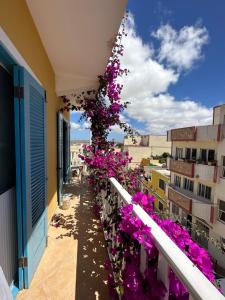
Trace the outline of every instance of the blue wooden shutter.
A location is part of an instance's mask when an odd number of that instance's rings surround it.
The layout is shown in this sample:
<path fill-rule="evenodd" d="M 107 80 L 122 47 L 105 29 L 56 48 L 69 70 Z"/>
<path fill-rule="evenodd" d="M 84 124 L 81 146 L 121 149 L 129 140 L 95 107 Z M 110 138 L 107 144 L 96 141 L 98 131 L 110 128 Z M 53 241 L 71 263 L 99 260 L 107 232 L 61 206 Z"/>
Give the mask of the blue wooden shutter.
<path fill-rule="evenodd" d="M 47 226 L 47 190 L 46 137 L 45 102 L 45 94 L 44 90 L 28 72 L 21 67 L 15 66 L 14 71 L 15 97 L 15 115 L 16 137 L 16 178 L 18 211 L 18 226 L 19 248 L 18 252 L 19 258 L 19 276 L 20 288 L 23 280 L 25 289 L 29 286 L 46 246 Z"/>

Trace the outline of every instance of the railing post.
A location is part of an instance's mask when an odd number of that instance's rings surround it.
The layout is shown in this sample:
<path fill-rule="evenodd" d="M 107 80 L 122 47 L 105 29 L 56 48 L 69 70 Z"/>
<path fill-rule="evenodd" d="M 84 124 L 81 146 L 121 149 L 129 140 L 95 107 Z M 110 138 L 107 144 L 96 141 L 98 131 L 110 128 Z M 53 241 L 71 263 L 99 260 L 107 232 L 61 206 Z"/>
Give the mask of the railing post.
<path fill-rule="evenodd" d="M 159 251 L 158 261 L 157 274 L 157 278 L 162 281 L 167 290 L 164 297 L 163 296 L 162 300 L 168 300 L 169 298 L 169 266 L 166 260 L 160 252 Z"/>
<path fill-rule="evenodd" d="M 147 260 L 147 256 L 146 251 L 144 245 L 141 245 L 140 256 L 140 271 L 143 276 L 144 274 L 144 273 L 146 269 Z"/>

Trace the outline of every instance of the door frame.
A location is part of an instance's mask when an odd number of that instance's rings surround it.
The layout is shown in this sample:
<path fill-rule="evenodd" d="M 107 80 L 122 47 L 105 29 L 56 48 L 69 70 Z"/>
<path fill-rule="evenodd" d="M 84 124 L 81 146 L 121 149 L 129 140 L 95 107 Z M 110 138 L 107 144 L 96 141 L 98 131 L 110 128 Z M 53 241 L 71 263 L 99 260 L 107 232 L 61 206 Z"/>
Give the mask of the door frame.
<path fill-rule="evenodd" d="M 58 112 L 57 115 L 57 181 L 58 201 L 58 205 L 61 206 L 63 190 L 63 184 L 68 182 L 64 180 L 65 165 L 65 157 L 66 139 L 68 139 L 68 147 L 69 147 L 68 151 L 70 151 L 70 137 L 69 139 L 70 131 L 70 127 L 69 122 L 64 116 L 62 112 Z M 67 131 L 64 130 L 64 126 L 65 122 L 67 126 Z M 69 169 L 70 167 L 70 154 L 68 158 L 69 162 Z"/>
<path fill-rule="evenodd" d="M 26 61 L 22 56 L 10 39 L 1 26 L 0 27 L 0 56 L 3 63 L 3 67 L 9 69 L 13 75 L 13 65 L 17 65 L 25 68 L 36 81 L 43 87 L 42 83 L 39 80 Z M 21 197 L 18 197 L 16 192 L 16 201 L 17 213 L 16 211 L 17 219 L 17 229 L 17 258 L 24 256 L 23 241 L 23 221 L 22 212 L 23 206 Z M 20 280 L 24 276 L 19 276 L 18 272 L 23 272 L 22 268 L 17 268 L 17 273 L 14 280 L 10 286 L 10 289 L 14 299 L 15 299 L 17 294 L 24 286 L 24 280 Z M 20 153 L 17 151 L 15 151 L 15 159 L 18 160 Z M 14 103 L 14 107 L 15 113 L 20 107 L 15 107 Z M 15 128 L 15 130 L 19 131 L 19 128 Z M 16 185 L 17 183 L 17 173 L 16 175 Z M 17 265 L 18 267 L 19 263 L 18 261 Z M 47 131 L 46 136 L 47 138 Z M 14 171 L 18 172 L 17 170 Z M 47 149 L 47 143 L 46 146 Z M 15 281 L 18 280 L 18 282 Z M 46 158 L 47 160 L 47 155 Z"/>
<path fill-rule="evenodd" d="M 64 180 L 65 165 L 64 167 L 66 152 L 65 154 L 66 144 L 66 139 L 68 139 L 68 147 L 69 147 L 68 151 L 70 151 L 70 129 L 69 131 L 70 126 L 69 122 L 64 116 L 62 112 L 58 112 L 57 115 L 57 181 L 58 201 L 58 205 L 61 206 L 62 195 L 63 191 L 63 184 L 68 182 Z M 65 132 L 64 127 L 65 122 L 67 126 L 67 132 Z M 68 163 L 70 169 L 70 154 L 68 158 L 69 162 Z M 60 138 L 61 139 L 63 140 L 61 142 Z M 67 169 L 66 172 L 68 171 Z"/>
<path fill-rule="evenodd" d="M 63 186 L 63 122 L 64 118 L 62 113 L 58 111 L 57 116 L 57 190 L 58 206 L 61 206 Z M 62 138 L 62 143 L 61 141 Z"/>

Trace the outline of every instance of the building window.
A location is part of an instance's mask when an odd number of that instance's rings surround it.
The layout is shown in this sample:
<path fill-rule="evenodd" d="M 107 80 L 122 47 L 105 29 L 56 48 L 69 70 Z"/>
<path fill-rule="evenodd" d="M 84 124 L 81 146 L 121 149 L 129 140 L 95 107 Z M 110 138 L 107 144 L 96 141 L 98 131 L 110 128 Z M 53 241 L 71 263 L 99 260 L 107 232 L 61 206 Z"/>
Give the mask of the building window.
<path fill-rule="evenodd" d="M 193 192 L 194 188 L 194 182 L 192 180 L 185 178 L 184 179 L 184 187 L 183 185 L 184 189 L 185 189 L 189 191 Z"/>
<path fill-rule="evenodd" d="M 159 179 L 159 188 L 163 190 L 164 192 L 165 190 L 165 181 L 161 179 Z"/>
<path fill-rule="evenodd" d="M 207 185 L 199 184 L 198 189 L 198 195 L 206 199 L 210 200 L 211 198 L 211 187 L 205 186 Z"/>
<path fill-rule="evenodd" d="M 195 149 L 187 148 L 186 149 L 186 153 L 185 158 L 188 160 L 196 160 L 197 153 L 197 149 L 193 148 Z"/>
<path fill-rule="evenodd" d="M 225 252 L 225 238 L 220 237 L 222 238 L 220 238 L 221 245 L 221 249 L 224 254 Z"/>
<path fill-rule="evenodd" d="M 181 186 L 181 177 L 176 175 L 175 174 L 174 181 L 174 185 L 180 188 Z"/>
<path fill-rule="evenodd" d="M 197 156 L 197 149 L 193 148 L 195 149 L 192 149 L 192 155 L 191 159 L 194 160 L 196 160 Z"/>
<path fill-rule="evenodd" d="M 219 200 L 219 220 L 223 221 L 224 223 L 225 221 L 225 201 Z"/>
<path fill-rule="evenodd" d="M 172 214 L 175 215 L 179 215 L 179 207 L 173 203 L 171 203 L 172 205 Z"/>
<path fill-rule="evenodd" d="M 200 160 L 203 162 L 208 163 L 206 162 L 211 162 L 215 160 L 215 150 L 211 149 L 207 150 L 209 149 L 201 149 L 200 154 Z"/>
<path fill-rule="evenodd" d="M 186 154 L 185 158 L 189 160 L 191 159 L 191 148 L 186 148 Z"/>
<path fill-rule="evenodd" d="M 162 211 L 163 211 L 163 205 L 159 200 L 158 204 L 159 210 Z"/>
<path fill-rule="evenodd" d="M 200 157 L 201 161 L 206 162 L 207 160 L 207 150 L 205 149 L 201 149 L 201 150 L 200 154 L 201 152 Z"/>
<path fill-rule="evenodd" d="M 196 226 L 195 239 L 199 244 L 201 246 L 207 249 L 208 249 L 209 232 L 209 228 L 201 222 L 197 220 L 196 222 Z"/>
<path fill-rule="evenodd" d="M 176 148 L 176 159 L 180 159 L 183 158 L 183 148 Z"/>
<path fill-rule="evenodd" d="M 210 150 L 212 149 L 208 150 L 208 161 L 210 162 L 215 160 L 215 150 Z"/>
<path fill-rule="evenodd" d="M 225 156 L 222 156 L 222 177 L 224 177 L 225 179 Z"/>

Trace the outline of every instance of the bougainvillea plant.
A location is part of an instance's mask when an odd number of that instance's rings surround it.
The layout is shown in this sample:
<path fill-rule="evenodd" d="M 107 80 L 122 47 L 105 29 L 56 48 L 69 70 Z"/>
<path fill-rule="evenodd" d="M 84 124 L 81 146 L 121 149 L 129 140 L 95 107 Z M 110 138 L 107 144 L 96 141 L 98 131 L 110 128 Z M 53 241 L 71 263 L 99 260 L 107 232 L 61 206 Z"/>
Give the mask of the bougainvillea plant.
<path fill-rule="evenodd" d="M 100 149 L 96 149 L 94 152 L 93 146 L 84 146 L 84 155 L 78 155 L 85 163 L 88 167 L 89 171 L 89 175 L 87 179 L 91 185 L 97 187 L 97 186 L 102 188 L 104 184 L 106 179 L 112 177 L 116 178 L 120 182 L 125 182 L 126 178 L 126 170 L 128 165 L 132 158 L 130 158 L 128 152 L 114 152 L 114 148 Z"/>
<path fill-rule="evenodd" d="M 187 230 L 180 225 L 169 219 L 161 219 L 155 214 L 153 205 L 154 197 L 140 192 L 133 195 L 132 200 L 133 204 L 127 205 L 121 208 L 119 214 L 121 218 L 116 218 L 118 221 L 116 225 L 116 234 L 113 238 L 114 240 L 114 245 L 111 249 L 111 255 L 116 259 L 113 259 L 113 270 L 121 275 L 113 277 L 120 279 L 116 282 L 111 283 L 115 286 L 121 285 L 120 292 L 122 289 L 122 300 L 138 299 L 143 300 L 151 299 L 158 300 L 162 299 L 167 290 L 161 281 L 157 279 L 157 271 L 158 251 L 154 244 L 151 234 L 151 229 L 143 224 L 141 220 L 133 214 L 133 205 L 137 204 L 141 206 L 167 234 L 175 243 L 203 273 L 213 284 L 216 280 L 213 272 L 213 265 L 210 257 L 206 250 L 202 248 L 195 242 L 191 238 Z M 172 270 L 169 270 L 169 294 L 171 299 L 187 300 L 189 296 L 186 287 L 180 281 Z M 142 275 L 140 271 L 140 247 L 143 246 L 147 254 L 146 270 Z M 114 219 L 112 215 L 104 225 L 104 229 L 109 233 Z M 119 241 L 116 246 L 115 241 Z M 114 212 L 118 214 L 118 210 Z"/>
<path fill-rule="evenodd" d="M 124 48 L 122 44 L 122 38 L 125 34 L 126 36 L 125 29 L 126 16 L 121 24 L 121 28 L 116 38 L 112 53 L 105 70 L 104 74 L 98 76 L 99 82 L 98 90 L 91 90 L 78 95 L 74 94 L 73 97 L 77 98 L 79 105 L 72 104 L 69 98 L 63 97 L 64 106 L 61 111 L 78 110 L 83 111 L 81 118 L 82 119 L 91 123 L 90 127 L 92 134 L 92 140 L 93 152 L 97 149 L 103 149 L 107 150 L 111 147 L 111 143 L 107 139 L 108 136 L 112 128 L 112 126 L 117 125 L 128 135 L 132 137 L 132 138 L 135 143 L 134 134 L 138 135 L 138 132 L 134 131 L 129 125 L 121 121 L 121 114 L 128 104 L 128 102 L 121 101 L 121 94 L 123 86 L 118 83 L 118 78 L 128 73 L 129 70 L 121 68 L 120 57 L 123 56 Z"/>

